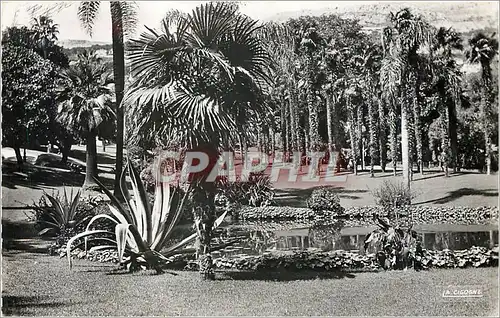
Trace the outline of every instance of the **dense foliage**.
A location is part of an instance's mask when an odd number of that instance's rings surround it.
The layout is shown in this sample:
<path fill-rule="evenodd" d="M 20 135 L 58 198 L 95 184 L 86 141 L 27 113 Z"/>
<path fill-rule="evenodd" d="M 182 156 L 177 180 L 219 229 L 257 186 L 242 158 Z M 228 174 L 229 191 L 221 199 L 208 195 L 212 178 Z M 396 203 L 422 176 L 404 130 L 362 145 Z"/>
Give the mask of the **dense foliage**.
<path fill-rule="evenodd" d="M 336 215 L 344 215 L 344 208 L 340 204 L 340 199 L 335 189 L 324 187 L 325 188 L 314 189 L 307 201 L 307 206 L 319 215 L 321 214 Z"/>
<path fill-rule="evenodd" d="M 3 122 L 2 129 L 3 135 L 2 142 L 3 146 L 9 146 L 19 151 L 19 147 L 27 143 L 32 139 L 37 140 L 42 140 L 47 137 L 47 128 L 55 114 L 56 106 L 54 102 L 54 96 L 58 75 L 55 65 L 41 57 L 30 49 L 20 46 L 7 44 L 2 46 L 2 112 Z"/>

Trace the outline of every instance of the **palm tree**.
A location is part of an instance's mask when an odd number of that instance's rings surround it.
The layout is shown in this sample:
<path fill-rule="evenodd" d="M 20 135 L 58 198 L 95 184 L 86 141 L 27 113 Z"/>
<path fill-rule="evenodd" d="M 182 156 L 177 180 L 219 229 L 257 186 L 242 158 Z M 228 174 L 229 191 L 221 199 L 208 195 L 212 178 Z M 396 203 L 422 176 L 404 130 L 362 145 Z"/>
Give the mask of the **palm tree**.
<path fill-rule="evenodd" d="M 122 102 L 125 84 L 124 36 L 132 34 L 136 26 L 137 20 L 137 7 L 135 2 L 125 1 L 110 1 L 110 8 L 112 24 L 113 62 L 116 102 L 117 107 L 116 112 L 116 163 L 115 172 L 114 195 L 121 199 L 120 178 L 123 168 L 123 150 L 124 128 L 124 110 L 122 106 Z M 78 18 L 91 37 L 92 35 L 93 27 L 100 9 L 101 1 L 81 1 L 78 8 Z"/>
<path fill-rule="evenodd" d="M 112 118 L 114 114 L 111 108 L 112 101 L 111 97 L 112 91 L 107 85 L 112 83 L 112 79 L 105 66 L 102 62 L 95 54 L 85 51 L 78 56 L 78 61 L 67 69 L 62 71 L 62 81 L 60 85 L 58 96 L 59 106 L 57 120 L 73 131 L 79 132 L 82 137 L 86 139 L 86 175 L 84 184 L 84 188 L 92 190 L 100 188 L 94 180 L 97 175 L 97 156 L 96 139 L 99 126 Z"/>
<path fill-rule="evenodd" d="M 432 65 L 435 70 L 433 75 L 437 80 L 434 81 L 438 84 L 439 93 L 447 108 L 448 120 L 447 137 L 449 137 L 451 149 L 451 161 L 454 173 L 456 172 L 458 163 L 457 158 L 458 154 L 457 131 L 457 115 L 456 113 L 457 105 L 460 101 L 461 76 L 453 56 L 453 50 L 463 50 L 462 40 L 459 34 L 451 28 L 442 27 L 437 30 L 434 41 L 433 50 L 433 55 L 434 59 Z M 450 98 L 443 98 L 448 95 Z"/>
<path fill-rule="evenodd" d="M 44 58 L 47 59 L 48 48 L 52 46 L 54 42 L 58 40 L 57 35 L 59 32 L 58 28 L 58 24 L 54 24 L 52 19 L 46 16 L 40 16 L 37 18 L 33 18 L 33 23 L 32 27 L 33 33 L 33 41 L 37 44 L 39 49 L 43 52 Z"/>
<path fill-rule="evenodd" d="M 397 55 L 393 54 L 387 53 L 382 62 L 380 73 L 380 85 L 382 89 L 381 99 L 383 99 L 388 106 L 389 116 L 389 126 L 390 134 L 389 138 L 391 151 L 391 157 L 393 168 L 393 175 L 396 175 L 398 154 L 397 133 L 397 101 L 401 88 L 401 70 L 403 66 L 403 62 Z M 404 121 L 402 117 L 400 121 Z"/>
<path fill-rule="evenodd" d="M 491 174 L 491 138 L 492 130 L 496 129 L 491 122 L 492 112 L 491 108 L 492 100 L 492 82 L 491 67 L 490 65 L 494 58 L 498 53 L 498 42 L 496 38 L 494 38 L 495 34 L 489 37 L 481 33 L 479 33 L 469 40 L 470 50 L 465 53 L 470 63 L 480 63 L 482 71 L 482 81 L 481 104 L 482 120 L 485 142 L 486 170 L 488 175 Z"/>
<path fill-rule="evenodd" d="M 177 141 L 191 151 L 204 151 L 211 158 L 208 170 L 214 165 L 220 148 L 235 142 L 233 137 L 245 133 L 245 129 L 254 118 L 262 118 L 270 109 L 265 97 L 270 91 L 274 78 L 271 66 L 271 58 L 262 42 L 255 34 L 259 27 L 257 22 L 238 12 L 237 6 L 221 2 L 200 5 L 189 14 L 169 16 L 162 21 L 162 30 L 158 31 L 148 28 L 139 38 L 131 41 L 129 55 L 132 73 L 135 79 L 124 99 L 124 104 L 132 106 L 137 117 L 132 123 L 140 131 L 149 131 L 160 139 Z M 196 208 L 194 212 L 196 224 L 199 231 L 203 255 L 200 259 L 200 272 L 203 278 L 213 278 L 213 265 L 211 259 L 211 230 L 215 217 L 215 185 L 207 180 L 208 175 L 205 171 L 191 176 L 190 182 L 194 183 Z"/>
<path fill-rule="evenodd" d="M 375 46 L 368 46 L 364 48 L 360 54 L 356 55 L 352 58 L 361 71 L 361 82 L 364 88 L 363 90 L 364 100 L 368 107 L 368 119 L 369 141 L 369 152 L 371 161 L 370 164 L 370 176 L 374 177 L 374 168 L 375 162 L 378 156 L 377 137 L 377 120 L 376 116 L 378 109 L 378 105 L 376 109 L 377 99 L 376 89 L 377 82 L 375 79 L 376 71 L 378 68 L 379 56 Z"/>
<path fill-rule="evenodd" d="M 403 96 L 399 99 L 402 103 L 401 108 L 402 153 L 403 163 L 403 178 L 405 183 L 410 187 L 411 163 L 410 153 L 412 144 L 413 134 L 416 140 L 417 159 L 421 172 L 423 167 L 422 156 L 422 138 L 420 126 L 420 111 L 418 102 L 419 90 L 418 74 L 419 70 L 419 51 L 422 47 L 431 43 L 432 27 L 419 16 L 414 15 L 406 7 L 395 14 L 391 12 L 390 19 L 392 25 L 384 30 L 384 46 L 387 52 L 398 57 L 402 63 L 400 68 L 401 74 L 401 84 L 403 88 Z"/>

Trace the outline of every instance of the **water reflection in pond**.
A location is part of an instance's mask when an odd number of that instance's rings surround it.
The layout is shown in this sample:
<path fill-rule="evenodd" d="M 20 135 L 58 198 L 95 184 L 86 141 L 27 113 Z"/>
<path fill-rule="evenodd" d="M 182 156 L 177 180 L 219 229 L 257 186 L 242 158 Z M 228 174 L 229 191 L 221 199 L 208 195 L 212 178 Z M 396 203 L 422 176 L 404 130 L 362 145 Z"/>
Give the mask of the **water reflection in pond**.
<path fill-rule="evenodd" d="M 229 238 L 238 238 L 239 242 L 221 251 L 213 253 L 215 257 L 224 256 L 259 255 L 278 251 L 311 250 L 311 249 L 325 251 L 339 250 L 356 251 L 363 253 L 373 253 L 373 250 L 364 251 L 364 240 L 370 232 L 377 228 L 376 226 L 345 227 L 342 219 L 328 224 L 299 223 L 289 222 L 260 222 L 227 224 L 219 232 L 216 240 L 225 240 Z M 494 225 L 458 225 L 436 224 L 428 225 L 423 224 L 412 227 L 417 232 L 424 249 L 442 250 L 444 249 L 461 250 L 476 246 L 491 247 L 498 244 L 498 227 Z"/>

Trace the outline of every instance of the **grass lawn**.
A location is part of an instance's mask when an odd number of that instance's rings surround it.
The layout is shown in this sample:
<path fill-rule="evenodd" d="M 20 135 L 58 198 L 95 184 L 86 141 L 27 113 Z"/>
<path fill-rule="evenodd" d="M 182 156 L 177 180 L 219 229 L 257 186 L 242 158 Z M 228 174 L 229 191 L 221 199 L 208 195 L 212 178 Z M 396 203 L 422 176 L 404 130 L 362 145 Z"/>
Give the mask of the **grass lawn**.
<path fill-rule="evenodd" d="M 154 275 L 150 272 L 131 274 L 121 274 L 112 271 L 115 266 L 85 261 L 76 261 L 74 270 L 70 271 L 65 260 L 40 254 L 11 251 L 3 255 L 3 313 L 10 315 L 50 316 L 101 315 L 126 316 L 134 315 L 163 316 L 185 315 L 200 316 L 234 316 L 317 315 L 321 316 L 342 315 L 370 316 L 377 315 L 399 316 L 408 315 L 498 315 L 498 268 L 490 268 L 455 270 L 434 270 L 425 272 L 405 271 L 370 273 L 356 273 L 339 278 L 317 278 L 311 275 L 274 280 L 267 280 L 253 276 L 219 275 L 216 282 L 202 282 L 195 272 L 176 272 L 172 274 Z M 444 287 L 449 285 L 460 286 L 476 286 L 482 289 L 484 298 L 442 298 Z"/>

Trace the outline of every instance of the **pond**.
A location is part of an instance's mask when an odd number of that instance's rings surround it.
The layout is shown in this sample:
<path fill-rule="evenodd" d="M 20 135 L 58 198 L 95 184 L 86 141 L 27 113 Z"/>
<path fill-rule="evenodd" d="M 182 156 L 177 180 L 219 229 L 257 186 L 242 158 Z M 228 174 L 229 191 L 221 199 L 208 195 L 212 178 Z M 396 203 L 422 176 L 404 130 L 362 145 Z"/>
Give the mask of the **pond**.
<path fill-rule="evenodd" d="M 339 220 L 326 224 L 300 223 L 291 221 L 275 222 L 267 222 L 225 223 L 222 228 L 217 231 L 215 241 L 222 242 L 232 239 L 239 239 L 236 243 L 222 250 L 213 253 L 213 257 L 237 257 L 245 255 L 260 255 L 268 253 L 308 250 L 330 251 L 341 250 L 363 253 L 372 253 L 373 250 L 364 250 L 364 239 L 378 226 L 345 226 L 344 221 Z M 498 227 L 493 225 L 421 224 L 413 226 L 424 249 L 435 250 L 464 250 L 473 246 L 492 247 L 498 244 Z"/>

